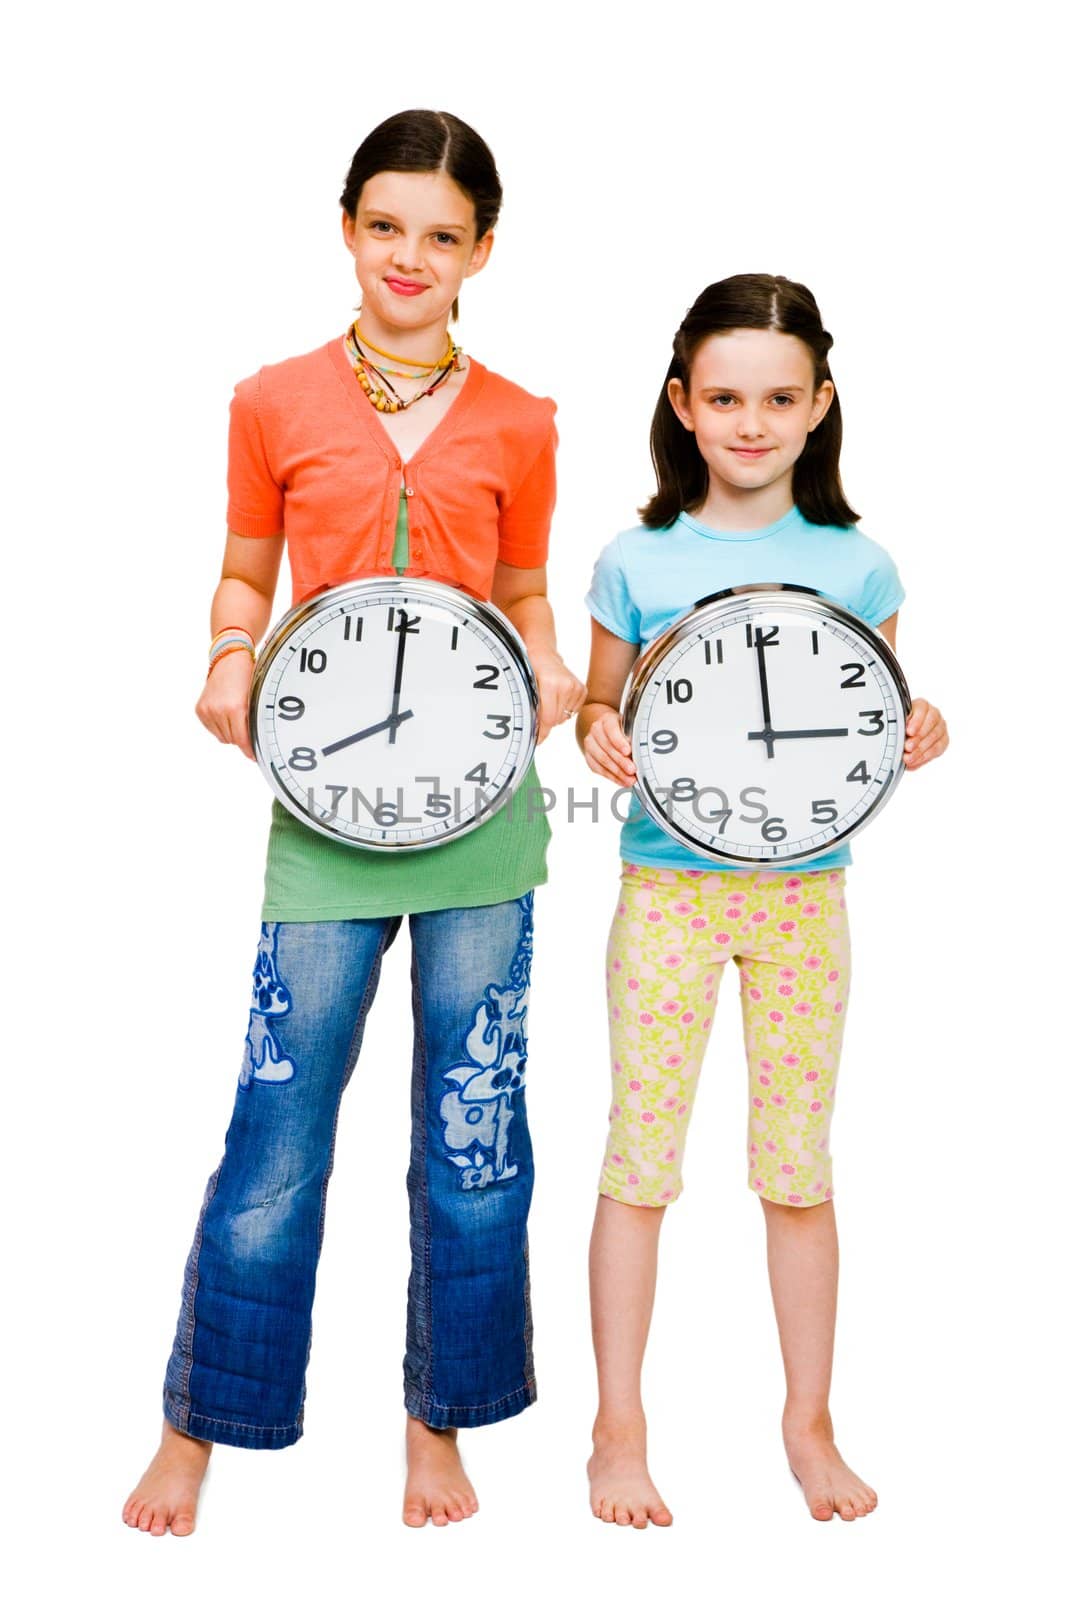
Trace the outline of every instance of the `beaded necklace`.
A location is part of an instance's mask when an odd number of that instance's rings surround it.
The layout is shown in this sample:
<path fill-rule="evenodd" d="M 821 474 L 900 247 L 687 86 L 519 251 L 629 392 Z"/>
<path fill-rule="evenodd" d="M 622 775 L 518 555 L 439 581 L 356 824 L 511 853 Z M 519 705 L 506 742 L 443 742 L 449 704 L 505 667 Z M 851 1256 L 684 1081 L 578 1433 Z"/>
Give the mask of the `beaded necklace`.
<path fill-rule="evenodd" d="M 446 381 L 452 372 L 459 369 L 461 352 L 449 333 L 446 352 L 437 363 L 406 362 L 409 366 L 420 368 L 429 380 L 423 389 L 406 399 L 402 398 L 389 380 L 389 374 L 396 377 L 419 377 L 419 373 L 404 374 L 392 368 L 384 368 L 371 360 L 367 353 L 369 349 L 391 361 L 406 359 L 378 349 L 365 340 L 361 342 L 357 332 L 357 323 L 353 323 L 344 337 L 344 346 L 359 383 L 373 406 L 380 412 L 396 413 L 407 409 L 421 399 L 429 396 Z"/>

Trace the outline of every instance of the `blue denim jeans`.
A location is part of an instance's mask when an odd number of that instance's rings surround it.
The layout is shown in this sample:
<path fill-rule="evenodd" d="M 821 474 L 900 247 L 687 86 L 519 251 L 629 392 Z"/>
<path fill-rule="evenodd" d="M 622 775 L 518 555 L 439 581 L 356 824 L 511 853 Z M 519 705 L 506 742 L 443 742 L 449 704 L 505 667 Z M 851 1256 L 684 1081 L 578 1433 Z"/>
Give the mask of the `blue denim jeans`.
<path fill-rule="evenodd" d="M 252 1448 L 279 1448 L 297 1441 L 302 1431 L 313 1296 L 341 1095 L 355 1067 L 382 960 L 403 919 L 389 918 L 262 925 L 245 1053 L 223 1160 L 209 1181 L 185 1273 L 181 1311 L 164 1387 L 164 1413 L 175 1428 L 197 1437 Z M 511 1417 L 535 1400 L 526 1226 L 534 1177 L 525 1112 L 526 1016 L 532 940 L 531 894 L 497 905 L 411 914 L 414 1049 L 411 1152 L 408 1180 L 412 1256 L 404 1369 L 406 1409 L 432 1427 L 475 1426 Z M 375 1287 L 365 1284 L 368 1307 Z"/>

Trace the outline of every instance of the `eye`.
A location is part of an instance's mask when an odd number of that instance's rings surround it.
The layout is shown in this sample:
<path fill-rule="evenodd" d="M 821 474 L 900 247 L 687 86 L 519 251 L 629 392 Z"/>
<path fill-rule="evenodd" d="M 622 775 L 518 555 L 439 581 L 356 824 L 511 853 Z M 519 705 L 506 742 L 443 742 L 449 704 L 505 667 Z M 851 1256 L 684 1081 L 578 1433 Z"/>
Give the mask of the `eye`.
<path fill-rule="evenodd" d="M 370 231 L 376 231 L 380 230 L 386 233 L 392 231 L 393 225 L 381 219 L 370 221 L 368 225 Z"/>
<path fill-rule="evenodd" d="M 734 396 L 727 394 L 719 394 L 711 397 L 709 403 L 714 408 L 725 409 L 734 403 Z"/>
<path fill-rule="evenodd" d="M 456 236 L 443 231 L 439 231 L 433 236 L 436 243 L 443 245 L 450 245 L 458 243 Z"/>
<path fill-rule="evenodd" d="M 771 397 L 772 406 L 781 409 L 787 408 L 795 403 L 793 396 L 786 394 L 778 394 Z"/>

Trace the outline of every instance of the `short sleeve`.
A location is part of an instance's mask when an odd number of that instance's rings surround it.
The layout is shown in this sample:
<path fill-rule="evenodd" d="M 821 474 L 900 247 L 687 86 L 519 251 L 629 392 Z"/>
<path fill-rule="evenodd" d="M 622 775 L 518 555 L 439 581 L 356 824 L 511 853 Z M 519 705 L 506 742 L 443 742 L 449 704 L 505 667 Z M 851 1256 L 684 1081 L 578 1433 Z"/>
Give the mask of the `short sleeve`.
<path fill-rule="evenodd" d="M 544 443 L 516 489 L 503 507 L 498 521 L 498 559 L 507 564 L 522 568 L 539 568 L 547 562 L 551 519 L 556 499 L 556 478 L 555 461 L 557 433 L 553 422 Z"/>
<path fill-rule="evenodd" d="M 231 532 L 248 537 L 268 537 L 284 531 L 284 492 L 271 473 L 262 431 L 260 411 L 260 375 L 238 383 L 230 408 L 227 527 Z"/>
<path fill-rule="evenodd" d="M 641 643 L 640 614 L 631 597 L 623 565 L 619 539 L 606 546 L 597 561 L 590 588 L 585 597 L 585 604 L 595 619 L 616 636 L 633 644 Z"/>
<path fill-rule="evenodd" d="M 861 596 L 860 613 L 864 620 L 872 626 L 877 626 L 896 612 L 906 595 L 895 565 L 888 553 L 879 546 L 872 544 L 872 553 L 875 558 L 864 579 Z"/>

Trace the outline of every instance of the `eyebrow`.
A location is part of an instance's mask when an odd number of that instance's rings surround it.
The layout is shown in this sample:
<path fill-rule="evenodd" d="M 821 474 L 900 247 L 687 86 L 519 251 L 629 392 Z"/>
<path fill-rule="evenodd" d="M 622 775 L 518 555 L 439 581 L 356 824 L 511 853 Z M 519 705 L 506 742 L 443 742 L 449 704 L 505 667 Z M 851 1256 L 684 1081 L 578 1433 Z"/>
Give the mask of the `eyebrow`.
<path fill-rule="evenodd" d="M 454 222 L 434 222 L 427 231 L 447 231 L 457 233 L 465 233 L 469 230 L 466 224 Z M 365 214 L 368 219 L 385 220 L 398 225 L 402 219 L 390 213 L 377 209 L 368 209 Z"/>
<path fill-rule="evenodd" d="M 782 393 L 805 393 L 804 385 L 772 385 L 764 392 L 769 394 Z M 713 385 L 705 385 L 700 392 L 704 394 L 715 393 L 737 393 L 737 390 L 728 385 Z"/>

